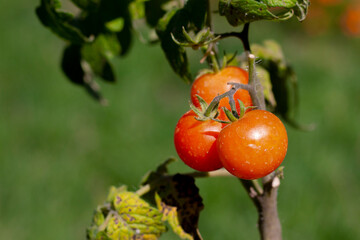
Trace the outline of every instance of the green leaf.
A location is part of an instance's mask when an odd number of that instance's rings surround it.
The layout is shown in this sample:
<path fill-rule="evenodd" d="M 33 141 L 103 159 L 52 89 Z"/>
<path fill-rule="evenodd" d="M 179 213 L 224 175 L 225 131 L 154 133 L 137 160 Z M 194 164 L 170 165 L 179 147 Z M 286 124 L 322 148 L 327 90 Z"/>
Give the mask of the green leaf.
<path fill-rule="evenodd" d="M 58 10 L 61 6 L 60 1 L 56 0 L 41 0 L 41 5 L 36 9 L 36 13 L 39 19 L 43 25 L 47 27 L 56 34 L 60 37 L 71 42 L 75 44 L 81 44 L 85 42 L 89 41 L 82 33 L 73 23 L 74 18 L 72 14 Z"/>
<path fill-rule="evenodd" d="M 166 12 L 163 6 L 167 3 L 173 0 L 152 0 L 150 1 L 146 1 L 145 4 L 145 15 L 147 23 L 152 27 L 155 27 L 158 23 L 159 20 L 164 16 Z"/>
<path fill-rule="evenodd" d="M 297 0 L 263 0 L 264 3 L 269 7 L 277 7 L 292 8 L 296 6 Z"/>
<path fill-rule="evenodd" d="M 68 78 L 69 78 L 71 82 L 76 83 L 74 84 L 84 85 L 84 72 L 81 65 L 81 60 L 82 60 L 80 51 L 81 47 L 78 45 L 73 45 L 73 44 L 68 46 L 64 49 L 61 66 L 63 71 Z"/>
<path fill-rule="evenodd" d="M 204 25 L 207 7 L 207 1 L 203 0 L 188 0 L 183 8 L 177 8 L 167 12 L 157 23 L 156 30 L 158 36 L 161 42 L 161 46 L 173 70 L 184 80 L 189 83 L 192 81 L 192 77 L 190 73 L 186 52 L 183 47 L 179 46 L 173 41 L 172 36 L 180 41 L 184 39 L 183 28 L 190 32 L 192 30 L 196 33 L 202 29 Z"/>
<path fill-rule="evenodd" d="M 187 239 L 191 240 L 196 239 L 202 239 L 198 230 L 198 221 L 200 212 L 203 208 L 202 198 L 199 194 L 199 190 L 194 183 L 194 178 L 186 175 L 177 174 L 166 180 L 160 183 L 155 194 L 155 201 L 161 213 L 162 211 L 162 220 L 167 221 L 176 234 L 183 239 Z"/>
<path fill-rule="evenodd" d="M 129 51 L 132 40 L 132 22 L 131 15 L 129 11 L 129 6 L 131 2 L 130 0 L 107 0 L 105 1 L 101 1 L 98 11 L 95 15 L 95 21 L 99 21 L 105 25 L 115 20 L 119 21 L 119 18 L 123 19 L 123 22 L 120 27 L 119 25 L 117 30 L 121 27 L 121 31 L 116 31 L 116 35 L 119 43 L 121 47 L 120 55 L 124 55 Z M 101 29 L 100 33 L 106 34 L 109 29 L 105 28 L 106 29 Z"/>
<path fill-rule="evenodd" d="M 206 17 L 208 6 L 208 0 L 188 0 L 185 5 L 184 8 L 185 13 L 188 17 L 189 24 L 191 25 L 190 29 L 192 29 L 196 32 L 198 32 L 202 29 L 203 29 L 205 21 L 206 21 Z"/>
<path fill-rule="evenodd" d="M 185 82 L 189 83 L 192 81 L 192 77 L 190 73 L 186 52 L 183 47 L 179 46 L 172 40 L 171 33 L 178 39 L 182 36 L 182 26 L 187 26 L 187 20 L 184 16 L 182 10 L 174 10 L 167 13 L 159 22 L 157 26 L 156 31 L 158 36 L 161 41 L 161 46 L 169 62 L 175 73 L 177 73 Z"/>
<path fill-rule="evenodd" d="M 71 0 L 75 5 L 84 10 L 92 10 L 98 7 L 101 1 L 102 0 Z"/>
<path fill-rule="evenodd" d="M 72 82 L 79 85 L 83 86 L 87 91 L 90 95 L 102 104 L 106 104 L 106 100 L 102 96 L 99 90 L 99 87 L 93 79 L 93 75 L 91 69 L 86 62 L 82 59 L 81 52 L 81 46 L 71 44 L 64 49 L 61 65 L 62 69 L 65 74 L 70 80 Z"/>
<path fill-rule="evenodd" d="M 112 58 L 115 54 L 116 56 L 120 50 L 120 47 L 114 35 L 99 35 L 94 42 L 87 44 L 83 45 L 81 51 L 82 57 L 90 66 L 92 70 L 95 74 L 99 76 L 103 79 L 110 82 L 115 82 L 115 76 L 113 72 L 112 67 L 108 59 Z"/>
<path fill-rule="evenodd" d="M 131 18 L 134 20 L 145 18 L 145 2 L 150 1 L 148 0 L 135 0 L 131 2 L 129 6 L 129 10 L 131 15 Z"/>
<path fill-rule="evenodd" d="M 106 28 L 111 31 L 114 32 L 118 32 L 122 31 L 122 30 L 124 26 L 124 19 L 120 17 L 121 18 L 117 18 L 106 23 L 105 24 Z"/>
<path fill-rule="evenodd" d="M 290 18 L 295 14 L 298 18 L 301 21 L 305 19 L 308 5 L 308 0 L 266 0 L 262 1 L 252 0 L 219 0 L 219 9 L 220 15 L 225 16 L 231 25 L 236 26 L 243 24 L 261 20 L 286 20 Z"/>

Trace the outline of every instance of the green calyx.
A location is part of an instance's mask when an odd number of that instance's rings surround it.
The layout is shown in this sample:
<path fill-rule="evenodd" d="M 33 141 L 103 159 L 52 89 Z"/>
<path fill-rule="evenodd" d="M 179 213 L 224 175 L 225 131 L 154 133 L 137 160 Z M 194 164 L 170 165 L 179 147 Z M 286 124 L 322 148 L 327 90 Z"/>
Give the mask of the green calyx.
<path fill-rule="evenodd" d="M 198 108 L 194 105 L 191 103 L 190 102 L 190 107 L 197 115 L 196 119 L 200 121 L 204 121 L 211 120 L 209 119 L 215 120 L 218 115 L 218 110 L 219 102 L 211 102 L 210 106 L 201 96 L 197 95 L 196 96 L 200 104 L 200 108 Z"/>

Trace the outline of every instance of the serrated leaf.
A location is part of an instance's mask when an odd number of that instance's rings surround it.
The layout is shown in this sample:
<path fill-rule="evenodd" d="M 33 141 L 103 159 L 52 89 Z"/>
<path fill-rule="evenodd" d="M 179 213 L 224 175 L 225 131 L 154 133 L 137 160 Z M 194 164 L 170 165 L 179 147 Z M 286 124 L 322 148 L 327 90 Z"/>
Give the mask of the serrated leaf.
<path fill-rule="evenodd" d="M 219 0 L 219 11 L 220 15 L 225 16 L 231 25 L 236 26 L 243 24 L 261 20 L 286 20 L 290 18 L 294 15 L 298 16 L 299 20 L 303 20 L 306 15 L 308 5 L 301 3 L 309 1 L 307 0 L 266 0 L 262 1 L 252 0 Z"/>
<path fill-rule="evenodd" d="M 183 239 L 195 240 L 202 239 L 198 230 L 198 221 L 200 212 L 203 208 L 202 198 L 199 194 L 199 191 L 194 182 L 194 178 L 186 175 L 176 174 L 167 180 L 160 183 L 156 189 L 155 200 L 160 211 L 163 215 L 162 220 L 167 221 L 175 233 Z"/>
<path fill-rule="evenodd" d="M 56 34 L 60 37 L 71 42 L 75 44 L 81 44 L 85 42 L 89 41 L 87 37 L 85 37 L 82 33 L 73 23 L 74 17 L 72 14 L 58 10 L 61 6 L 61 2 L 57 0 L 41 0 L 41 5 L 36 9 L 36 13 L 39 19 L 43 25 L 47 27 Z"/>

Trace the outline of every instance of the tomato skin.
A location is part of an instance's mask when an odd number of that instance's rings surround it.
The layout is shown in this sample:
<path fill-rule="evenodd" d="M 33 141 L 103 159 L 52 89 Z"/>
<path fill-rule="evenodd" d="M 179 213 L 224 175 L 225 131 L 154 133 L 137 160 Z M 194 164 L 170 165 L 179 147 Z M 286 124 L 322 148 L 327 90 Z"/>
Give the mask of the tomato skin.
<path fill-rule="evenodd" d="M 175 128 L 174 141 L 176 150 L 180 158 L 185 164 L 194 169 L 200 171 L 212 171 L 223 167 L 217 154 L 216 141 L 218 136 L 222 128 L 222 124 L 211 120 L 205 121 L 199 121 L 194 118 L 197 116 L 193 111 L 187 111 L 179 120 Z"/>
<path fill-rule="evenodd" d="M 191 90 L 191 101 L 196 107 L 200 107 L 200 104 L 196 96 L 197 95 L 201 96 L 208 104 L 218 95 L 220 95 L 230 90 L 232 86 L 226 83 L 233 82 L 245 84 L 248 84 L 248 72 L 241 68 L 232 66 L 228 66 L 230 67 L 226 67 L 217 73 L 210 73 L 202 75 L 195 80 L 192 85 Z M 252 101 L 249 93 L 247 90 L 239 89 L 234 96 L 235 101 L 238 112 L 240 111 L 240 107 L 237 99 L 241 100 L 244 103 L 245 107 L 252 106 Z M 225 98 L 221 100 L 219 105 L 220 113 L 218 118 L 221 120 L 228 120 L 225 114 L 221 108 L 224 107 L 230 108 L 229 100 Z"/>
<path fill-rule="evenodd" d="M 342 21 L 343 29 L 348 35 L 353 36 L 360 36 L 360 4 L 354 5 L 356 4 L 351 4 L 347 9 L 345 13 L 342 18 Z"/>
<path fill-rule="evenodd" d="M 218 153 L 223 166 L 232 174 L 240 178 L 249 180 L 264 177 L 276 169 L 282 162 L 286 155 L 288 144 L 288 139 L 285 127 L 279 118 L 267 111 L 263 110 L 254 110 L 245 114 L 243 118 L 226 126 L 220 133 L 218 137 L 217 144 Z"/>

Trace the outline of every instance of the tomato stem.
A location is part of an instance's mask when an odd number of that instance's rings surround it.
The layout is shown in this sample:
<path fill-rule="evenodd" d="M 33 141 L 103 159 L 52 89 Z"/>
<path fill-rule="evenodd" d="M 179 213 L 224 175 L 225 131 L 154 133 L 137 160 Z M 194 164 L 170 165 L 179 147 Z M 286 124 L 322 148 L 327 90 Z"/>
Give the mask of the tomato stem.
<path fill-rule="evenodd" d="M 259 80 L 256 75 L 256 70 L 255 55 L 251 54 L 248 55 L 249 67 L 249 84 L 251 87 L 249 90 L 250 95 L 252 99 L 254 105 L 257 106 L 257 109 L 264 110 L 266 110 L 265 101 L 264 99 L 263 88 Z"/>
<path fill-rule="evenodd" d="M 241 40 L 245 51 L 250 52 L 251 52 L 251 49 L 249 41 L 249 36 L 248 38 L 249 33 L 249 29 L 250 23 L 246 23 L 244 26 L 242 31 L 240 32 L 231 32 L 218 34 L 214 34 L 215 38 L 216 37 L 220 36 L 219 40 L 222 39 L 230 37 L 235 37 L 240 39 Z"/>
<path fill-rule="evenodd" d="M 212 65 L 213 68 L 215 73 L 217 73 L 221 70 L 220 69 L 217 58 L 216 57 L 215 52 L 212 50 L 211 49 L 210 56 L 210 57 Z"/>

